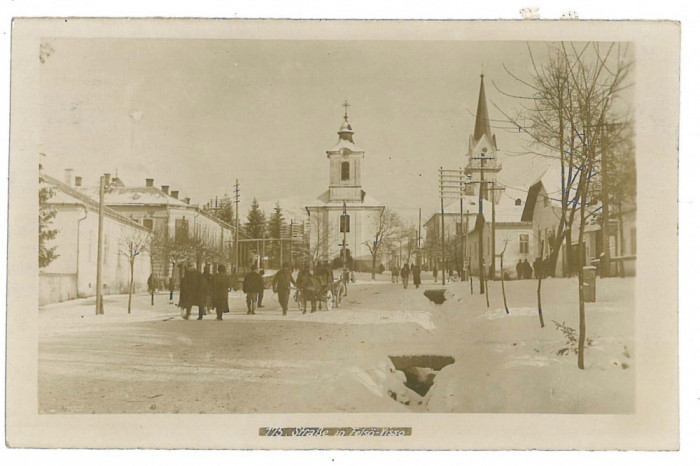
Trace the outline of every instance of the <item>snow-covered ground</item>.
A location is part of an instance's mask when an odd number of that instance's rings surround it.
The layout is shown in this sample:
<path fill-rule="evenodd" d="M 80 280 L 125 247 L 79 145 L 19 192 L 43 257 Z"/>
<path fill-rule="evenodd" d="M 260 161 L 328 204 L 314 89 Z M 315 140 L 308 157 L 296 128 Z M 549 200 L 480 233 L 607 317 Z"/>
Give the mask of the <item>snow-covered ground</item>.
<path fill-rule="evenodd" d="M 500 282 L 489 282 L 490 308 L 474 283 L 474 295 L 466 283 L 435 284 L 426 272 L 420 290 L 391 283 L 389 275 L 379 275 L 373 282 L 368 275 L 359 275 L 338 309 L 302 314 L 292 304 L 289 315 L 283 316 L 272 290 L 266 291 L 264 305 L 255 316 L 246 316 L 243 293 L 230 293 L 231 312 L 219 323 L 209 314 L 201 321 L 182 321 L 179 311 L 161 292 L 151 308 L 149 295 L 135 296 L 131 315 L 126 312 L 126 296 L 107 296 L 104 315 L 95 316 L 94 298 L 55 304 L 40 309 L 39 372 L 39 395 L 41 412 L 377 412 L 394 411 L 579 413 L 631 413 L 634 409 L 634 278 L 598 280 L 598 302 L 586 304 L 588 346 L 585 371 L 578 369 L 573 348 L 554 321 L 578 332 L 577 280 L 573 279 L 546 279 L 542 285 L 542 306 L 545 328 L 539 326 L 535 280 L 505 282 L 510 313 L 505 312 Z M 415 355 L 449 356 L 455 361 L 440 370 L 422 369 L 399 371 L 389 357 Z M 406 386 L 407 374 L 434 382 L 424 397 Z M 437 306 L 423 296 L 424 290 L 444 287 L 447 301 Z"/>

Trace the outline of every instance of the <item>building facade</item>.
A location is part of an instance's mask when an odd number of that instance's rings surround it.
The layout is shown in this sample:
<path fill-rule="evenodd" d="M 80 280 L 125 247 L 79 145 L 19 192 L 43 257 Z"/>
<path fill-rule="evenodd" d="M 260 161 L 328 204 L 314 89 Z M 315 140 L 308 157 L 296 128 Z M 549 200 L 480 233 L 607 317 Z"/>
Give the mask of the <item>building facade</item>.
<path fill-rule="evenodd" d="M 75 188 L 52 177 L 42 173 L 40 186 L 50 188 L 54 194 L 47 200 L 46 206 L 56 212 L 49 229 L 56 230 L 56 236 L 49 242 L 48 247 L 56 247 L 57 258 L 39 272 L 39 304 L 45 304 L 96 295 L 99 203 Z M 110 208 L 104 208 L 103 224 L 102 285 L 104 294 L 127 293 L 129 289 L 130 267 L 123 245 L 124 240 L 132 238 L 151 238 L 152 234 L 150 230 Z M 134 291 L 138 292 L 147 289 L 147 280 L 151 272 L 151 260 L 148 250 L 134 258 Z"/>
<path fill-rule="evenodd" d="M 326 152 L 329 163 L 329 188 L 317 198 L 315 202 L 307 206 L 309 233 L 309 258 L 310 262 L 329 261 L 340 256 L 343 248 L 343 238 L 345 238 L 345 247 L 357 268 L 361 268 L 368 263 L 371 264 L 371 254 L 367 245 L 374 240 L 381 214 L 385 207 L 368 195 L 362 188 L 362 164 L 365 153 L 354 142 L 352 128 L 348 120 L 346 104 L 344 120 L 338 132 L 338 143 Z"/>

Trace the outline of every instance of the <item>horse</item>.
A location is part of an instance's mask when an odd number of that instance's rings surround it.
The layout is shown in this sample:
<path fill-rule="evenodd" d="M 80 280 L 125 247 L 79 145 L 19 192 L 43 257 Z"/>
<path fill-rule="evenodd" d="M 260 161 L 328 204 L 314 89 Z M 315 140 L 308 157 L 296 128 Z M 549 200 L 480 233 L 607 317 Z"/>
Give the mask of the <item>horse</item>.
<path fill-rule="evenodd" d="M 317 300 L 319 303 L 319 311 L 322 307 L 322 302 L 326 302 L 327 309 L 330 309 L 328 304 L 332 299 L 332 294 L 329 288 L 320 277 L 309 275 L 311 274 L 302 274 L 297 281 L 297 288 L 301 291 L 300 296 L 300 303 L 302 307 L 303 314 L 306 314 L 306 305 L 310 300 L 311 306 L 311 313 L 316 312 Z M 330 293 L 331 298 L 327 297 Z"/>

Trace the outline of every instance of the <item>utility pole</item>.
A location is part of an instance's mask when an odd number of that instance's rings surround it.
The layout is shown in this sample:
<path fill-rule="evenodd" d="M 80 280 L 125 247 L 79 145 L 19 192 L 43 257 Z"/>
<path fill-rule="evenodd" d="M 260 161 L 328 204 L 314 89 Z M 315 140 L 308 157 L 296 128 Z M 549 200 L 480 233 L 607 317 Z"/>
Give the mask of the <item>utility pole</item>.
<path fill-rule="evenodd" d="M 97 266 L 96 289 L 96 315 L 100 315 L 104 314 L 102 288 L 103 240 L 103 230 L 104 204 L 105 176 L 100 176 L 99 197 L 98 226 L 98 237 L 97 241 L 98 245 L 97 256 Z"/>
<path fill-rule="evenodd" d="M 445 240 L 444 235 L 445 237 L 444 213 L 444 199 L 441 195 L 440 202 L 441 200 L 441 259 L 442 281 L 442 285 L 445 285 Z"/>
<path fill-rule="evenodd" d="M 463 206 L 463 198 L 464 197 L 460 196 L 460 230 L 459 241 L 460 245 L 459 250 L 460 251 L 459 258 L 460 261 L 459 266 L 459 271 L 460 281 L 465 281 L 464 274 L 464 229 Z M 463 191 L 464 182 L 461 182 L 460 185 L 461 191 Z"/>
<path fill-rule="evenodd" d="M 240 198 L 239 183 L 238 179 L 236 179 L 234 195 L 235 209 L 235 227 L 234 250 L 234 271 L 237 275 L 239 264 L 239 206 Z"/>
<path fill-rule="evenodd" d="M 343 201 L 343 212 L 342 217 L 343 219 L 342 223 L 343 229 L 342 252 L 342 260 L 343 276 L 345 277 L 347 273 L 346 268 L 346 234 L 349 226 L 348 221 L 347 210 L 345 201 Z"/>
<path fill-rule="evenodd" d="M 418 240 L 416 257 L 416 261 L 421 267 L 422 265 L 422 252 L 421 248 L 422 236 L 422 225 L 421 220 L 422 210 L 423 209 L 419 208 L 419 212 L 418 233 Z"/>
<path fill-rule="evenodd" d="M 610 253 L 609 228 L 609 208 L 608 175 L 608 169 L 607 164 L 608 160 L 607 147 L 608 142 L 607 133 L 607 128 L 604 123 L 601 128 L 602 132 L 601 163 L 601 186 L 602 208 L 602 216 L 601 229 L 603 248 L 603 256 L 600 261 L 599 265 L 600 269 L 600 276 L 605 277 L 609 276 Z"/>
<path fill-rule="evenodd" d="M 290 219 L 290 266 L 290 270 L 292 270 L 294 265 L 293 258 L 293 226 L 294 222 L 293 219 Z"/>
<path fill-rule="evenodd" d="M 441 225 L 442 233 L 441 237 L 442 243 L 442 284 L 445 285 L 445 245 L 444 236 L 445 232 L 444 221 L 444 199 L 460 199 L 460 207 L 463 194 L 463 186 L 465 183 L 465 174 L 462 169 L 452 170 L 444 169 L 440 166 L 440 188 L 441 210 Z"/>
<path fill-rule="evenodd" d="M 496 187 L 494 180 L 487 183 L 487 188 L 490 192 L 490 196 L 492 211 L 491 220 L 491 268 L 489 274 L 490 279 L 495 279 L 495 233 L 496 229 L 495 214 L 495 191 L 504 191 L 505 188 Z"/>
<path fill-rule="evenodd" d="M 484 176 L 485 164 L 486 160 L 494 159 L 494 157 L 487 157 L 483 151 L 479 157 L 471 157 L 472 160 L 480 160 L 480 165 L 478 169 L 480 172 L 479 191 L 479 213 L 477 221 L 478 229 L 478 258 L 479 270 L 480 290 L 480 294 L 484 294 L 485 290 L 484 264 L 483 237 L 483 230 L 485 223 L 483 213 L 483 208 L 484 186 L 485 181 Z M 480 221 L 480 227 L 479 224 L 479 219 Z"/>

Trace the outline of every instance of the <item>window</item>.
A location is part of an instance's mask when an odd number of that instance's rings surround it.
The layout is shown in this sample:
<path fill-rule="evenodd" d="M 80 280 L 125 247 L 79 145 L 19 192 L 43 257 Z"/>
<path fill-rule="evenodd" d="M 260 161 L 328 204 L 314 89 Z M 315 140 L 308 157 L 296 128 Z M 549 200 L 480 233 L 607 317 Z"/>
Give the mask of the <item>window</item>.
<path fill-rule="evenodd" d="M 519 198 L 515 200 L 515 206 L 521 206 L 522 202 L 520 198 Z"/>
<path fill-rule="evenodd" d="M 347 215 L 341 215 L 340 218 L 340 231 L 341 233 L 346 232 L 350 232 L 350 216 L 346 214 Z"/>
<path fill-rule="evenodd" d="M 143 219 L 143 226 L 151 230 L 153 229 L 153 220 L 151 219 Z"/>
<path fill-rule="evenodd" d="M 527 234 L 520 234 L 519 237 L 519 252 L 522 254 L 528 254 L 529 252 L 529 235 Z"/>
<path fill-rule="evenodd" d="M 346 181 L 350 179 L 350 163 L 346 161 L 341 163 L 341 181 Z"/>
<path fill-rule="evenodd" d="M 182 219 L 175 219 L 175 241 L 185 241 L 189 238 L 188 231 L 188 220 L 183 217 Z"/>

